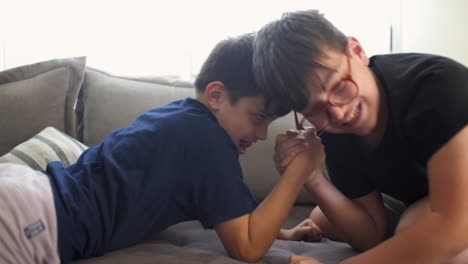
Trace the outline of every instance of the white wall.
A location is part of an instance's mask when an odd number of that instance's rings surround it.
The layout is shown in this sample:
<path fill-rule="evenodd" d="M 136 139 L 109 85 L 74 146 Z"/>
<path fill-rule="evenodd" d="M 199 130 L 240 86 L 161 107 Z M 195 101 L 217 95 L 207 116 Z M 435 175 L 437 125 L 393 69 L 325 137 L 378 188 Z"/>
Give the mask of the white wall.
<path fill-rule="evenodd" d="M 226 37 L 256 30 L 269 21 L 279 18 L 283 12 L 301 9 L 318 9 L 346 34 L 358 37 L 369 55 L 389 52 L 389 7 L 394 0 L 355 0 L 351 1 L 337 0 L 240 0 L 233 1 L 219 0 L 166 0 L 162 1 L 144 0 L 0 0 L 0 70 L 49 59 L 77 56 L 87 56 L 87 65 L 116 74 L 129 75 L 172 75 L 190 79 L 197 73 L 203 61 L 217 42 Z"/>
<path fill-rule="evenodd" d="M 0 37 L 0 71 L 6 68 L 5 66 L 6 62 L 4 61 L 6 60 L 5 55 L 5 47 L 4 42 Z"/>
<path fill-rule="evenodd" d="M 468 66 L 468 1 L 462 0 L 401 0 L 400 33 L 400 50 L 395 51 L 410 52 L 422 52 L 439 54 L 450 57 Z"/>

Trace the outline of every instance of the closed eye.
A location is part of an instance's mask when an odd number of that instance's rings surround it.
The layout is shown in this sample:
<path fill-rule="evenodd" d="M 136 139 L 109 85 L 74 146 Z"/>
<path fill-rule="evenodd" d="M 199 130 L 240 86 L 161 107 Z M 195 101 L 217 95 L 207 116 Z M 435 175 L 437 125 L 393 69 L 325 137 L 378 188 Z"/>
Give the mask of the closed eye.
<path fill-rule="evenodd" d="M 254 117 L 256 121 L 261 122 L 262 122 L 267 118 L 265 114 L 261 113 L 256 113 L 258 114 L 254 114 Z"/>
<path fill-rule="evenodd" d="M 266 113 L 262 112 L 254 111 L 256 112 L 251 112 L 251 114 L 253 121 L 257 124 L 263 123 L 264 122 L 268 119 L 268 115 Z"/>

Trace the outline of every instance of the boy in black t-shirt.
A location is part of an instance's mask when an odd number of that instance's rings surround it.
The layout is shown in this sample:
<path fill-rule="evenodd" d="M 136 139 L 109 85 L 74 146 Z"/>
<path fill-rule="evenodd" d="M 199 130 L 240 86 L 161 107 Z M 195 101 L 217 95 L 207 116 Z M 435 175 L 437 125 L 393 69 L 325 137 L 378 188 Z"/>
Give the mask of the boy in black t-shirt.
<path fill-rule="evenodd" d="M 449 260 L 455 263 L 468 263 L 468 249 L 468 245 L 468 71 L 466 67 L 448 58 L 425 54 L 395 54 L 367 57 L 363 48 L 355 37 L 347 37 L 314 9 L 283 14 L 282 18 L 266 25 L 259 32 L 255 40 L 253 70 L 259 84 L 270 89 L 274 97 L 301 114 L 320 131 L 327 154 L 328 177 L 326 172 L 311 174 L 305 186 L 318 204 L 310 216 L 323 236 L 348 242 L 354 248 L 366 252 L 348 259 L 343 263 L 441 263 Z M 303 150 L 303 145 L 293 132 L 278 136 L 275 157 L 276 165 L 280 171 Z M 389 227 L 381 194 L 385 193 L 401 200 L 409 206 L 399 221 L 395 236 L 385 241 Z M 302 128 L 298 120 L 297 129 Z M 291 262 L 300 261 L 294 257 Z"/>

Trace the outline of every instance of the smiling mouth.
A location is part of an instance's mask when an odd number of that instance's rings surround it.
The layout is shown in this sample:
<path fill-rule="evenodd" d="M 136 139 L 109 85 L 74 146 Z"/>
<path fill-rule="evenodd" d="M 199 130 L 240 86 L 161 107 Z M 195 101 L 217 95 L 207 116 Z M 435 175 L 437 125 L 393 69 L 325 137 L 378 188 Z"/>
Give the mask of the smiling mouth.
<path fill-rule="evenodd" d="M 356 122 L 360 114 L 361 110 L 361 104 L 358 104 L 351 112 L 347 118 L 345 123 L 347 126 L 351 126 L 355 125 Z"/>
<path fill-rule="evenodd" d="M 243 154 L 245 153 L 247 148 L 249 148 L 252 144 L 251 142 L 244 140 L 240 140 L 239 145 L 238 143 L 239 150 L 239 154 Z"/>

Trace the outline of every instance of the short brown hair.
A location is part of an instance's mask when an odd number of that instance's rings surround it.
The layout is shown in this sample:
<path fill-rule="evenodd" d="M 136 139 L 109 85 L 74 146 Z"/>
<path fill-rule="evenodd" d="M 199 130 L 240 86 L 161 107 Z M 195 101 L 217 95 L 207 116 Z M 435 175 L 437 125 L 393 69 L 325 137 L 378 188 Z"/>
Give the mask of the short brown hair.
<path fill-rule="evenodd" d="M 340 31 L 320 13 L 316 10 L 299 11 L 284 13 L 281 18 L 266 25 L 259 31 L 254 42 L 253 70 L 255 78 L 259 85 L 269 90 L 273 100 L 281 100 L 283 107 L 298 111 L 302 111 L 307 105 L 309 92 L 305 81 L 308 76 L 318 81 L 318 76 L 314 75 L 315 69 L 324 68 L 319 62 L 319 58 L 324 56 L 324 49 L 345 53 L 347 44 L 347 37 Z"/>
<path fill-rule="evenodd" d="M 211 52 L 205 61 L 195 81 L 195 86 L 198 92 L 203 92 L 208 84 L 215 81 L 220 81 L 225 85 L 229 92 L 231 103 L 237 102 L 240 97 L 247 96 L 256 96 L 260 94 L 260 91 L 255 83 L 251 69 L 252 65 L 253 49 L 253 34 L 247 34 L 236 37 L 226 39 L 219 42 Z"/>

